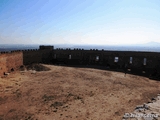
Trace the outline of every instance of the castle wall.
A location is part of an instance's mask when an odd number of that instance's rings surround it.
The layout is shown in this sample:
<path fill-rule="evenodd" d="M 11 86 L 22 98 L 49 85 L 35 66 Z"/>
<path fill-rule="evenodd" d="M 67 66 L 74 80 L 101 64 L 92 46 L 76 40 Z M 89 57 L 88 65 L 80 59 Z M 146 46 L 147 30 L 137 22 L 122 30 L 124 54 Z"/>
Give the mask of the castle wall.
<path fill-rule="evenodd" d="M 11 70 L 16 70 L 20 68 L 21 65 L 26 65 L 34 63 L 50 63 L 52 58 L 51 55 L 52 49 L 53 51 L 53 46 L 41 46 L 39 50 L 33 49 L 35 50 L 29 50 L 17 51 L 5 52 L 1 52 L 0 57 L 0 76 L 3 76 L 4 74 L 5 73 L 13 71 Z"/>
<path fill-rule="evenodd" d="M 125 64 L 127 64 L 127 67 L 131 69 L 133 73 L 134 72 L 139 72 L 146 71 L 146 74 L 152 72 L 155 68 L 160 70 L 160 65 L 159 67 L 160 59 L 160 53 L 154 52 L 144 52 L 126 51 L 114 51 L 96 50 L 91 50 L 73 49 L 55 49 L 52 54 L 53 61 L 56 63 L 72 64 L 79 65 L 77 64 L 89 65 L 93 65 L 108 66 L 113 69 L 122 69 L 122 71 L 125 67 Z M 119 58 L 118 59 L 118 62 L 115 62 L 115 57 Z M 99 57 L 98 62 L 96 59 L 97 55 Z M 132 61 L 130 64 L 130 57 L 132 57 Z M 146 64 L 144 64 L 144 59 L 146 59 Z M 69 56 L 71 56 L 71 59 L 69 59 Z M 56 59 L 55 57 L 56 54 Z"/>
<path fill-rule="evenodd" d="M 5 72 L 7 71 L 6 61 L 6 57 L 7 58 L 5 54 L 0 54 L 0 75 L 1 77 L 4 73 Z"/>
<path fill-rule="evenodd" d="M 23 64 L 26 65 L 34 63 L 49 63 L 51 59 L 51 51 L 53 50 L 47 49 L 43 49 L 41 50 L 27 50 L 23 51 Z"/>
<path fill-rule="evenodd" d="M 54 49 L 53 51 L 53 46 L 41 46 L 39 50 L 31 50 L 17 51 L 15 52 L 13 51 L 9 53 L 1 53 L 0 56 L 0 76 L 4 74 L 4 72 L 10 72 L 12 68 L 15 70 L 19 68 L 22 65 L 26 65 L 34 63 L 57 63 L 71 65 L 94 65 L 101 66 L 115 70 L 119 69 L 124 70 L 125 68 L 125 64 L 127 64 L 127 68 L 131 69 L 131 72 L 139 73 L 137 72 L 142 73 L 142 71 L 145 71 L 145 74 L 148 75 L 155 69 L 159 70 L 160 72 L 160 64 L 159 66 L 160 60 L 160 53 L 156 52 L 145 52 L 125 51 L 113 51 L 99 50 L 91 49 L 93 50 L 73 49 Z M 132 56 L 132 62 L 129 61 Z M 146 64 L 144 64 L 144 59 L 146 60 Z"/>
<path fill-rule="evenodd" d="M 5 53 L 1 53 L 0 56 L 0 76 L 2 76 L 5 74 L 3 73 L 11 72 L 11 69 L 15 70 L 19 69 L 20 66 L 23 65 L 23 53 L 21 51 L 17 51 L 15 52 Z"/>
<path fill-rule="evenodd" d="M 22 67 L 23 63 L 23 55 L 22 51 L 18 51 L 20 52 L 14 52 L 6 54 L 6 58 L 7 72 L 11 72 L 12 67 L 15 71 L 16 70 L 19 69 L 21 65 Z"/>

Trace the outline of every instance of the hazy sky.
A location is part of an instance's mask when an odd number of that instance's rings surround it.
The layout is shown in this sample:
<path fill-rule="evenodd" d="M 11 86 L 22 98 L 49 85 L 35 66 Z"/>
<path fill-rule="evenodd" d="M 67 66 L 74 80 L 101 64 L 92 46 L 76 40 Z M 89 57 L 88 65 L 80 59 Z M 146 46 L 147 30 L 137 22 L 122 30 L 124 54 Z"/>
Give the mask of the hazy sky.
<path fill-rule="evenodd" d="M 160 0 L 0 0 L 0 44 L 5 43 L 10 43 L 37 44 L 103 44 L 126 44 L 145 43 L 151 41 L 160 42 Z"/>

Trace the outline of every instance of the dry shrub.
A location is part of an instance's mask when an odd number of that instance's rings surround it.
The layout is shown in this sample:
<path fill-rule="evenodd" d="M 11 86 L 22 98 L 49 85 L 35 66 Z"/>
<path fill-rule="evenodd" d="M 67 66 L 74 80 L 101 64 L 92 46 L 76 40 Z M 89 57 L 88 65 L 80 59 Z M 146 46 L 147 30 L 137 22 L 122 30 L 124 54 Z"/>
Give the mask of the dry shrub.
<path fill-rule="evenodd" d="M 49 71 L 51 69 L 41 64 L 30 64 L 32 65 L 28 65 L 26 66 L 27 70 L 31 70 L 42 71 Z"/>
<path fill-rule="evenodd" d="M 19 69 L 21 71 L 25 71 L 26 69 L 27 68 L 23 65 L 21 65 Z"/>

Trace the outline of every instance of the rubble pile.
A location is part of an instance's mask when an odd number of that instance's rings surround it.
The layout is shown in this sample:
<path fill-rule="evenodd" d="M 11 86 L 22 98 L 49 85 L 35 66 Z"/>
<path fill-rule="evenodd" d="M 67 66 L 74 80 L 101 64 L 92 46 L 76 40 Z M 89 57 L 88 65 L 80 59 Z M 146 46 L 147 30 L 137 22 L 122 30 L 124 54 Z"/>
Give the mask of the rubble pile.
<path fill-rule="evenodd" d="M 150 102 L 146 103 L 145 103 L 142 105 L 140 105 L 136 106 L 136 107 L 133 113 L 125 113 L 122 120 L 160 120 L 160 94 L 157 94 L 159 95 L 155 98 L 152 98 Z"/>

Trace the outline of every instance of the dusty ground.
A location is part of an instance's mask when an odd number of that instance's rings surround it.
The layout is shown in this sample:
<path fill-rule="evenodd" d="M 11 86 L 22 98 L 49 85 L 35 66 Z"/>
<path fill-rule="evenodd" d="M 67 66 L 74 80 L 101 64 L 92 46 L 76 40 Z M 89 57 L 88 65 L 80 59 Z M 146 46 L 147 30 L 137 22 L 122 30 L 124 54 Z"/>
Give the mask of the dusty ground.
<path fill-rule="evenodd" d="M 156 96 L 160 91 L 160 82 L 148 79 L 148 78 L 131 75 L 124 77 L 124 73 L 112 72 L 109 71 L 83 68 L 77 68 L 56 66 L 52 66 L 46 65 L 51 69 L 50 71 L 36 72 L 35 74 L 31 74 L 31 70 L 24 73 L 16 72 L 11 74 L 6 78 L 0 78 L 0 120 L 121 120 L 124 114 L 133 112 L 135 106 L 140 105 L 146 102 L 150 101 L 151 98 Z"/>

